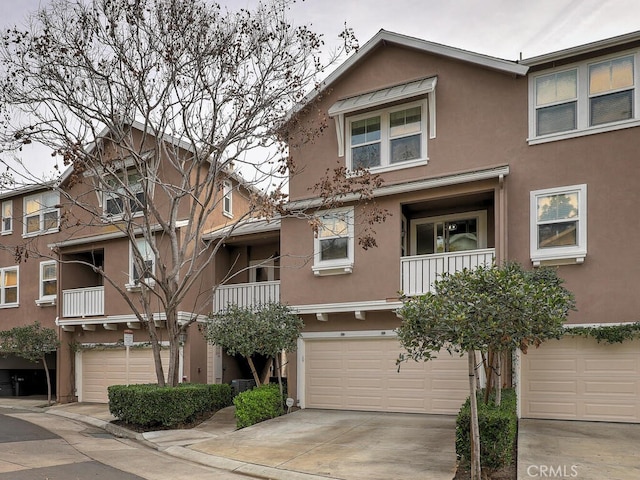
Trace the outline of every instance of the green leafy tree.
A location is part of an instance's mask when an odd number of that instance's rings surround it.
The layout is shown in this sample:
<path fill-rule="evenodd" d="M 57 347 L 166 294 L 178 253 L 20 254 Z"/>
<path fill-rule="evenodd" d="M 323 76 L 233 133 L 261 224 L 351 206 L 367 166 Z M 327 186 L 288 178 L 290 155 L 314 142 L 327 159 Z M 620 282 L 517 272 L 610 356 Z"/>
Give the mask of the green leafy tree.
<path fill-rule="evenodd" d="M 281 390 L 282 386 L 279 361 L 280 355 L 283 351 L 294 351 L 304 325 L 302 320 L 298 315 L 294 314 L 288 306 L 278 303 L 269 303 L 260 306 L 255 309 L 231 305 L 223 312 L 209 319 L 205 332 L 205 337 L 209 343 L 221 346 L 231 355 L 239 354 L 247 360 L 256 383 L 259 387 L 263 383 L 255 367 L 252 356 L 258 354 L 274 360 Z"/>
<path fill-rule="evenodd" d="M 47 381 L 48 395 L 48 403 L 51 404 L 51 382 L 50 375 L 46 359 L 46 354 L 55 352 L 59 346 L 59 341 L 55 330 L 51 328 L 43 327 L 37 322 L 31 325 L 21 326 L 15 327 L 7 331 L 0 332 L 0 354 L 6 355 L 11 354 L 24 358 L 30 361 L 37 362 L 42 361 Z"/>
<path fill-rule="evenodd" d="M 477 376 L 476 352 L 509 351 L 519 348 L 526 354 L 529 345 L 538 346 L 548 338 L 559 338 L 563 333 L 563 326 L 568 314 L 575 306 L 573 295 L 562 286 L 563 281 L 558 277 L 555 270 L 543 268 L 528 271 L 513 262 L 500 266 L 480 267 L 445 275 L 434 283 L 433 291 L 418 297 L 408 298 L 398 312 L 402 319 L 401 325 L 397 330 L 398 337 L 406 352 L 400 355 L 399 362 L 410 360 L 425 361 L 435 358 L 442 350 L 468 356 L 472 445 L 471 464 L 472 480 L 481 479 L 480 445 L 476 394 Z"/>

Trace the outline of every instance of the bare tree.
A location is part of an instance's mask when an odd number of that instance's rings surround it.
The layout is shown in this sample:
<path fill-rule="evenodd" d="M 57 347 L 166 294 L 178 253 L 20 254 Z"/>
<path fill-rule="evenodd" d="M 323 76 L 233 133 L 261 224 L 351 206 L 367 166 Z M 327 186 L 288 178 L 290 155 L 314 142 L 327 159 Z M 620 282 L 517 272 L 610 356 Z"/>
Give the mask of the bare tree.
<path fill-rule="evenodd" d="M 305 26 L 293 26 L 286 17 L 290 0 L 262 3 L 253 11 L 230 12 L 203 0 L 55 0 L 35 14 L 26 30 L 14 28 L 4 32 L 0 52 L 3 73 L 0 82 L 0 133 L 4 151 L 36 141 L 50 147 L 66 171 L 59 189 L 63 198 L 62 229 L 69 239 L 87 227 L 112 223 L 134 246 L 140 237 L 147 241 L 143 249 L 133 248 L 136 275 L 142 294 L 135 297 L 95 264 L 86 263 L 118 290 L 140 322 L 148 330 L 153 347 L 158 382 L 164 386 L 165 380 L 150 302 L 161 304 L 166 319 L 170 348 L 168 384 L 178 384 L 179 337 L 197 318 L 178 322 L 178 307 L 192 288 L 201 289 L 203 273 L 224 241 L 207 246 L 201 239 L 212 227 L 212 217 L 224 201 L 226 180 L 250 199 L 241 215 L 234 213 L 233 228 L 250 218 L 289 214 L 281 207 L 286 200 L 286 176 L 292 164 L 284 145 L 291 138 L 309 142 L 322 128 L 322 123 L 313 129 L 297 123 L 296 108 L 317 87 L 324 67 L 336 60 L 338 51 L 322 64 L 323 39 Z M 347 191 L 369 198 L 377 181 L 366 174 L 353 177 L 348 187 L 336 185 L 331 194 L 332 173 L 327 171 L 327 183 L 317 188 L 332 206 Z M 344 46 L 348 51 L 354 36 L 345 28 Z M 148 268 L 149 255 L 155 259 L 155 269 Z"/>

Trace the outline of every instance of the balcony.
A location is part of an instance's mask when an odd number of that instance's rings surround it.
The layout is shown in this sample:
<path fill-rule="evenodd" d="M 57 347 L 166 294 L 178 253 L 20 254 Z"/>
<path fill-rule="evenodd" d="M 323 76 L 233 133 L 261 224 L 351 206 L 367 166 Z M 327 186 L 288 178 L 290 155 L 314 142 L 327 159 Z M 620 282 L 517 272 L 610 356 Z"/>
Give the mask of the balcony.
<path fill-rule="evenodd" d="M 63 290 L 62 318 L 82 318 L 90 316 L 100 316 L 104 315 L 104 286 L 96 286 L 94 287 L 73 289 L 67 290 Z"/>
<path fill-rule="evenodd" d="M 401 290 L 406 295 L 421 295 L 432 289 L 433 282 L 439 278 L 443 273 L 451 273 L 463 270 L 464 268 L 471 269 L 481 265 L 492 265 L 495 255 L 495 248 L 470 250 L 460 252 L 410 256 L 401 257 Z"/>
<path fill-rule="evenodd" d="M 239 307 L 250 307 L 273 302 L 278 302 L 280 299 L 280 281 L 267 281 L 260 282 L 224 285 L 218 286 L 214 295 L 214 304 L 213 313 L 219 313 L 226 309 L 228 305 L 236 305 Z"/>

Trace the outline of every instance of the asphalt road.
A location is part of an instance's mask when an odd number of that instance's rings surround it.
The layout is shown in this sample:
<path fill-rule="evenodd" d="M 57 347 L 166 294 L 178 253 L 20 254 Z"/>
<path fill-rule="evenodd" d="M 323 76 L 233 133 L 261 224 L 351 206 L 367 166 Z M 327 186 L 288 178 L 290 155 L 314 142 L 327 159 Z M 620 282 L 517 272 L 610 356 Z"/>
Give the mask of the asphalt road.
<path fill-rule="evenodd" d="M 35 412 L 0 408 L 0 480 L 130 480 L 147 479 L 152 480 L 199 479 L 236 480 L 251 478 L 246 476 L 202 466 L 174 458 L 141 445 L 131 440 L 118 439 L 100 429 L 59 417 Z"/>

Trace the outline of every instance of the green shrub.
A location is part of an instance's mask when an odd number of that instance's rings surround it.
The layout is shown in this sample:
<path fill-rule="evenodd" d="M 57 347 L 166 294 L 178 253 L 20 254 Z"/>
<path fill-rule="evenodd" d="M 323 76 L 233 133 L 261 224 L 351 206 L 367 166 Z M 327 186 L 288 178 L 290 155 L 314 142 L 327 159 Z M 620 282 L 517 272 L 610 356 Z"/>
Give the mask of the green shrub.
<path fill-rule="evenodd" d="M 516 395 L 514 389 L 503 389 L 501 407 L 495 407 L 492 396 L 488 404 L 484 404 L 482 391 L 478 391 L 478 419 L 480 435 L 481 461 L 483 468 L 496 469 L 512 464 L 517 431 Z M 457 416 L 456 427 L 456 452 L 458 459 L 463 466 L 470 463 L 471 452 L 470 427 L 470 402 L 468 397 Z"/>
<path fill-rule="evenodd" d="M 231 404 L 231 387 L 227 385 L 181 384 L 176 387 L 160 387 L 155 384 L 145 384 L 143 385 L 116 385 L 108 387 L 109 407 L 111 414 L 120 420 L 145 427 L 156 427 L 171 428 L 193 420 L 200 414 L 211 412 Z"/>
<path fill-rule="evenodd" d="M 283 399 L 279 389 L 278 385 L 268 384 L 238 394 L 233 400 L 235 407 L 236 424 L 238 428 L 244 428 L 252 425 L 284 414 Z"/>

